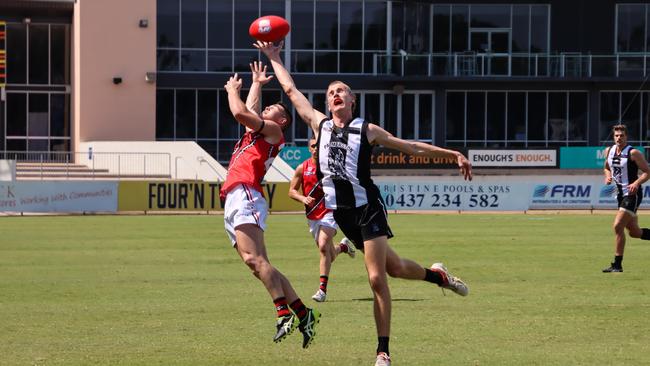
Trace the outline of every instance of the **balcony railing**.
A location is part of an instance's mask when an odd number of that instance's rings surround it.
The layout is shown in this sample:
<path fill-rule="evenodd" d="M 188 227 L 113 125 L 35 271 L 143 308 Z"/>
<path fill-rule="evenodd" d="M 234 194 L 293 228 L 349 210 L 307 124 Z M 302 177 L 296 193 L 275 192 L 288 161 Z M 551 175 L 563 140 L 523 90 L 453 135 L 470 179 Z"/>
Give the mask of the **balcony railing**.
<path fill-rule="evenodd" d="M 419 76 L 440 77 L 516 77 L 539 78 L 626 78 L 644 77 L 650 73 L 650 53 L 605 55 L 586 55 L 578 53 L 548 54 L 507 54 L 464 52 L 451 54 L 408 54 L 404 52 L 390 55 L 382 54 L 375 54 L 373 62 L 373 74 L 379 75 Z"/>
<path fill-rule="evenodd" d="M 17 177 L 24 179 L 73 179 L 77 178 L 94 179 L 125 179 L 150 177 L 167 179 L 172 178 L 171 153 L 99 152 L 39 152 L 5 151 L 0 153 L 0 160 L 17 160 Z"/>

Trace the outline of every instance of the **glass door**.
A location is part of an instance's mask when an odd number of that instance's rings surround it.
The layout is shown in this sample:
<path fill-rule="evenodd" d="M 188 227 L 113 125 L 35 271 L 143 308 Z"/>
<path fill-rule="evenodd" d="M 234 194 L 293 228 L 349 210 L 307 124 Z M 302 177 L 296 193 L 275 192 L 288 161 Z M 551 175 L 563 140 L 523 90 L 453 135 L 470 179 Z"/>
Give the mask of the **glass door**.
<path fill-rule="evenodd" d="M 477 60 L 478 74 L 486 76 L 510 76 L 510 30 L 490 29 L 471 29 L 470 43 L 471 51 L 476 52 Z"/>

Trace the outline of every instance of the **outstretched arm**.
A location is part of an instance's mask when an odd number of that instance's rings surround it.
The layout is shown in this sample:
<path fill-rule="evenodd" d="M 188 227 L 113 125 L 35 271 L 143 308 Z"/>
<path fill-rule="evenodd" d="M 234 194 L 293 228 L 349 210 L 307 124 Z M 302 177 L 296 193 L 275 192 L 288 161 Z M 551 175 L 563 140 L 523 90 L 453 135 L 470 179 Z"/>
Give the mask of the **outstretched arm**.
<path fill-rule="evenodd" d="M 368 131 L 367 135 L 370 143 L 380 145 L 397 150 L 401 151 L 407 154 L 418 156 L 451 158 L 456 160 L 461 173 L 465 180 L 472 180 L 472 169 L 471 164 L 461 152 L 442 148 L 437 146 L 415 141 L 408 141 L 395 137 L 384 129 L 374 124 L 368 124 Z"/>
<path fill-rule="evenodd" d="M 279 142 L 282 136 L 282 132 L 280 126 L 275 123 L 265 123 L 260 116 L 250 111 L 241 99 L 240 94 L 242 82 L 236 73 L 233 77 L 232 75 L 225 86 L 228 96 L 229 107 L 234 117 L 237 121 L 248 129 L 258 131 L 265 136 L 265 139 L 270 143 L 275 143 Z"/>
<path fill-rule="evenodd" d="M 270 42 L 257 41 L 254 46 L 262 51 L 268 58 L 272 66 L 276 76 L 284 92 L 288 96 L 302 120 L 304 120 L 317 136 L 319 123 L 327 116 L 314 108 L 304 94 L 298 90 L 289 72 L 283 64 L 280 54 L 283 42 L 276 46 Z"/>
<path fill-rule="evenodd" d="M 256 61 L 250 64 L 252 76 L 252 82 L 246 101 L 246 107 L 251 111 L 256 114 L 260 115 L 261 111 L 261 106 L 260 99 L 262 87 L 270 81 L 274 76 L 266 76 L 267 66 L 263 65 L 261 61 Z"/>

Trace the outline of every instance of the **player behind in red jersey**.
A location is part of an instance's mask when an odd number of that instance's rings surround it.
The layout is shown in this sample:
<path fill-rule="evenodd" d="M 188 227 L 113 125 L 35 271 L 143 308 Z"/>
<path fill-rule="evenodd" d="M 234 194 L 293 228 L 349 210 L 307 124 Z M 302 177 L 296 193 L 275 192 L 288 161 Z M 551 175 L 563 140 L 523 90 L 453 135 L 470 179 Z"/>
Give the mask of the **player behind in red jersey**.
<path fill-rule="evenodd" d="M 320 252 L 320 280 L 319 289 L 311 298 L 318 302 L 325 302 L 327 295 L 327 289 L 331 265 L 340 252 L 346 253 L 353 259 L 356 252 L 353 244 L 347 238 L 343 238 L 340 244 L 334 245 L 333 240 L 338 228 L 333 216 L 332 210 L 325 208 L 324 193 L 316 172 L 316 141 L 313 137 L 309 142 L 309 149 L 311 156 L 295 169 L 295 173 L 290 183 L 289 197 L 304 204 L 310 232 L 314 238 Z"/>
<path fill-rule="evenodd" d="M 308 348 L 315 335 L 315 326 L 319 321 L 320 313 L 315 310 L 306 308 L 286 277 L 270 264 L 264 242 L 264 233 L 268 211 L 268 206 L 262 192 L 261 182 L 268 168 L 284 144 L 283 130 L 291 125 L 291 116 L 288 109 L 280 103 L 273 104 L 260 111 L 260 96 L 262 86 L 270 81 L 272 77 L 266 75 L 266 66 L 262 67 L 261 61 L 251 64 L 252 82 L 245 105 L 240 96 L 242 82 L 236 73 L 225 85 L 230 109 L 237 122 L 246 127 L 246 131 L 235 147 L 229 164 L 227 177 L 219 195 L 225 200 L 224 215 L 225 229 L 234 247 L 244 262 L 264 285 L 272 298 L 277 312 L 275 342 L 281 341 L 298 326 L 303 335 L 303 348 Z"/>

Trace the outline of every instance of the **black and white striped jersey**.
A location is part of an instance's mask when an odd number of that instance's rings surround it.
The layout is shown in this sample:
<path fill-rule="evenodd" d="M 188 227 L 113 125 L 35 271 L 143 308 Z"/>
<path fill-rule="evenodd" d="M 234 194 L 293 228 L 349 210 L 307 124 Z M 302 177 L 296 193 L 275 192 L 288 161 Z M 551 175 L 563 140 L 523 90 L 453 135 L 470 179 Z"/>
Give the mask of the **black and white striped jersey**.
<path fill-rule="evenodd" d="M 628 145 L 623 148 L 619 154 L 617 154 L 617 147 L 615 145 L 610 148 L 607 158 L 608 165 L 612 175 L 612 179 L 617 186 L 618 192 L 619 195 L 626 196 L 629 194 L 628 185 L 638 179 L 638 166 L 631 158 L 632 145 Z"/>
<path fill-rule="evenodd" d="M 361 118 L 355 118 L 343 128 L 337 128 L 332 120 L 322 120 L 319 126 L 318 145 L 318 176 L 322 181 L 326 207 L 332 209 L 348 209 L 362 206 L 379 197 L 379 191 L 372 181 L 370 167 L 372 147 L 367 138 L 367 129 L 368 123 Z"/>

